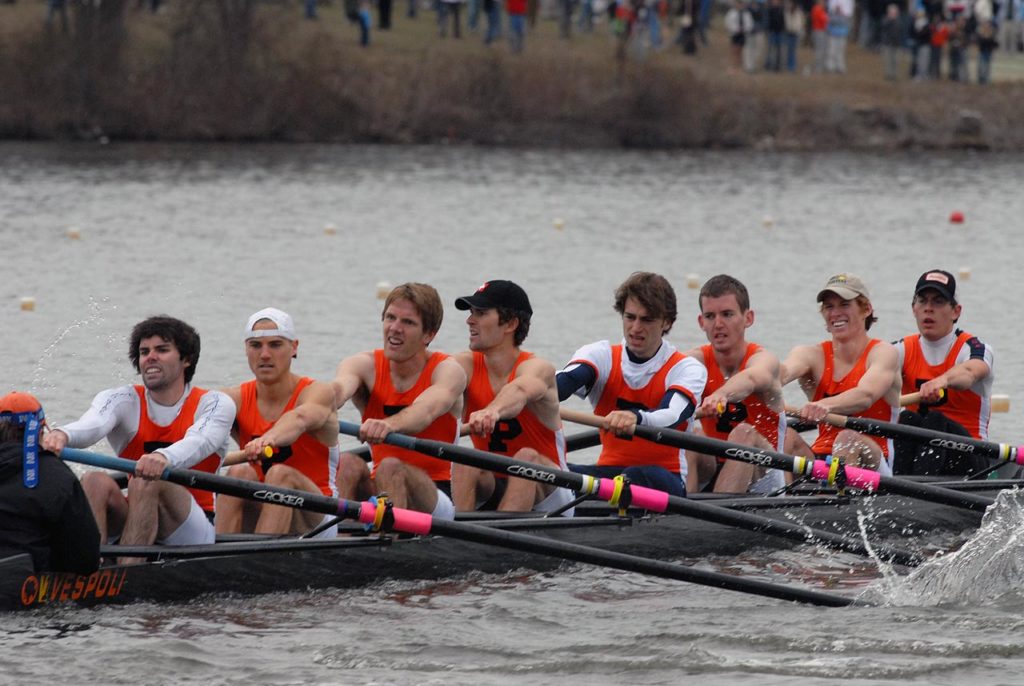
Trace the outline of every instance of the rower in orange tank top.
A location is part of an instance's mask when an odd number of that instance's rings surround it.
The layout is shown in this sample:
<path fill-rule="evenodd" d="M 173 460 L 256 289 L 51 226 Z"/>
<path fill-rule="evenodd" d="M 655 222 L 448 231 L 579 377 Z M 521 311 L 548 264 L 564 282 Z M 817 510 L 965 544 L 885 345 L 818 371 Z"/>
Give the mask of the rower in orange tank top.
<path fill-rule="evenodd" d="M 817 388 L 812 398 L 813 401 L 835 396 L 855 388 L 867 370 L 867 359 L 872 348 L 881 343 L 880 339 L 870 339 L 862 354 L 853 367 L 844 377 L 838 380 L 834 378 L 834 370 L 833 345 L 831 341 L 825 341 L 820 344 L 824 361 L 824 370 Z M 897 411 L 886 400 L 884 396 L 874 402 L 870 407 L 850 416 L 876 419 L 886 422 L 895 422 Z M 811 449 L 815 455 L 830 455 L 836 438 L 840 431 L 837 427 L 824 423 L 819 425 L 819 434 Z M 891 439 L 880 436 L 865 437 L 877 443 L 884 456 L 889 457 L 891 449 Z"/>
<path fill-rule="evenodd" d="M 291 316 L 276 308 L 265 308 L 250 316 L 243 334 L 247 361 L 255 379 L 224 391 L 237 402 L 238 412 L 233 432 L 247 462 L 230 466 L 229 475 L 235 478 L 260 481 L 269 485 L 321 495 L 335 496 L 335 479 L 338 461 L 338 423 L 333 390 L 329 385 L 292 373 L 292 362 L 298 356 L 299 342 Z M 322 514 L 222 495 L 218 499 L 219 514 L 218 533 L 298 534 L 329 538 L 336 536 L 337 524 Z"/>
<path fill-rule="evenodd" d="M 454 507 L 448 494 L 451 465 L 441 460 L 405 450 L 386 442 L 390 433 L 397 433 L 448 442 L 456 441 L 466 376 L 458 362 L 443 353 L 431 353 L 427 347 L 436 335 L 443 318 L 443 307 L 436 289 L 423 283 L 406 283 L 395 288 L 387 295 L 381 317 L 383 348 L 346 357 L 339 365 L 333 384 L 336 408 L 352 400 L 363 418 L 358 433 L 359 439 L 370 444 L 374 463 L 372 474 L 360 457 L 351 453 L 341 454 L 337 481 L 340 496 L 348 499 L 362 498 L 386 492 L 395 507 L 413 509 L 447 519 L 454 518 Z"/>
<path fill-rule="evenodd" d="M 456 309 L 468 312 L 466 323 L 469 335 L 469 350 L 458 354 L 456 358 L 469 379 L 464 396 L 464 422 L 477 448 L 543 467 L 566 470 L 565 447 L 554 368 L 550 363 L 519 348 L 529 333 L 533 312 L 527 294 L 518 284 L 504 279 L 484 282 L 473 294 L 455 300 Z M 572 517 L 571 501 L 576 497 L 569 489 L 553 487 L 549 484 L 476 468 L 457 463 L 452 469 L 452 498 L 458 510 L 544 511 Z"/>
<path fill-rule="evenodd" d="M 373 352 L 376 372 L 373 391 L 362 413 L 363 422 L 369 419 L 384 419 L 408 407 L 422 393 L 431 386 L 431 378 L 438 364 L 450 357 L 446 354 L 438 352 L 431 353 L 422 371 L 413 386 L 403 391 L 396 390 L 391 379 L 390 366 L 385 358 L 383 350 L 378 349 Z M 382 460 L 388 457 L 395 457 L 426 472 L 434 482 L 450 482 L 451 463 L 412 450 L 381 443 L 371 447 L 375 472 Z M 451 443 L 457 441 L 459 428 L 457 418 L 450 413 L 444 413 L 435 418 L 426 428 L 412 435 L 416 437 Z"/>
<path fill-rule="evenodd" d="M 870 338 L 867 332 L 876 320 L 867 287 L 855 274 L 842 273 L 830 277 L 817 296 L 821 315 L 832 338 L 822 344 L 799 346 L 793 349 L 783 364 L 783 384 L 797 379 L 810 401 L 794 412 L 803 420 L 819 424 L 819 436 L 813 447 L 814 454 L 831 456 L 848 464 L 876 470 L 887 476 L 892 474 L 892 446 L 890 440 L 861 434 L 849 429 L 838 430 L 823 421 L 829 414 L 870 417 L 892 423 L 897 419 L 900 383 L 896 349 L 891 344 Z M 790 429 L 792 442 L 802 448 L 807 445 Z"/>
<path fill-rule="evenodd" d="M 148 414 L 144 385 L 136 385 L 134 388 L 140 399 L 139 427 L 134 437 L 121 452 L 121 456 L 130 459 L 137 460 L 144 454 L 153 452 L 163 447 L 167 447 L 182 439 L 193 423 L 200 400 L 207 390 L 193 387 L 174 421 L 169 426 L 161 426 L 152 422 Z M 203 510 L 212 520 L 215 510 L 214 493 L 200 489 L 187 489 Z M 217 453 L 212 453 L 190 469 L 211 473 L 217 473 L 221 463 L 221 456 Z"/>
<path fill-rule="evenodd" d="M 303 433 L 291 446 L 282 446 L 270 457 L 264 456 L 252 464 L 258 480 L 263 482 L 267 471 L 273 464 L 286 464 L 307 476 L 327 496 L 335 496 L 334 476 L 336 471 L 337 455 L 335 450 L 319 441 L 308 433 Z M 236 419 L 238 443 L 244 446 L 254 439 L 264 435 L 275 425 L 276 421 L 267 420 L 260 414 L 257 399 L 257 382 L 253 380 L 240 385 L 241 398 Z M 308 377 L 300 377 L 282 413 L 294 410 L 300 394 L 315 381 Z"/>
<path fill-rule="evenodd" d="M 751 394 L 739 402 L 728 402 L 719 416 L 708 415 L 700 418 L 702 428 L 704 435 L 723 440 L 727 440 L 731 431 L 741 423 L 749 423 L 767 440 L 774 450 L 782 450 L 781 440 L 785 423 L 779 412 L 774 411 L 767 406 L 758 394 Z M 712 345 L 708 344 L 701 347 L 703 362 L 708 371 L 708 378 L 703 394 L 706 398 L 723 386 L 727 380 L 717 362 Z M 743 370 L 752 355 L 763 349 L 755 343 L 748 343 L 746 351 L 738 370 Z"/>

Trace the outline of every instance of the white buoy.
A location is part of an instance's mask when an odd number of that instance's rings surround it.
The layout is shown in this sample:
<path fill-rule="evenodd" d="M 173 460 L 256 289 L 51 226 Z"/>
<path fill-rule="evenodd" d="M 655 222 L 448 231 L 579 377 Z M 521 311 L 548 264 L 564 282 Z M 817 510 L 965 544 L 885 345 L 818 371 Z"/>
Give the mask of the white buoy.
<path fill-rule="evenodd" d="M 962 280 L 969 280 L 971 275 L 971 269 L 965 266 L 959 268 L 958 276 Z"/>
<path fill-rule="evenodd" d="M 555 218 L 553 221 L 553 225 L 555 229 L 560 231 L 564 229 L 565 221 L 561 218 Z"/>
<path fill-rule="evenodd" d="M 386 299 L 390 293 L 393 287 L 389 282 L 385 281 L 377 282 L 376 289 L 376 295 L 377 299 L 382 300 Z"/>
<path fill-rule="evenodd" d="M 686 279 L 687 287 L 690 289 L 696 289 L 700 287 L 700 277 L 696 274 L 691 273 L 687 275 Z"/>
<path fill-rule="evenodd" d="M 35 311 L 35 299 L 31 297 L 22 297 L 20 303 L 20 309 L 23 311 Z"/>
<path fill-rule="evenodd" d="M 1008 412 L 1010 408 L 1010 399 L 1009 395 L 1003 394 L 993 394 L 991 397 L 991 412 Z"/>
<path fill-rule="evenodd" d="M 327 223 L 324 228 L 325 235 L 331 236 L 335 235 L 337 231 L 336 226 L 332 223 Z"/>
<path fill-rule="evenodd" d="M 774 218 L 770 215 L 765 215 L 762 220 L 762 223 L 765 228 L 771 228 L 774 224 Z"/>
<path fill-rule="evenodd" d="M 73 226 L 69 227 L 66 234 L 69 239 L 74 240 L 78 240 L 82 237 L 78 228 L 78 227 Z"/>

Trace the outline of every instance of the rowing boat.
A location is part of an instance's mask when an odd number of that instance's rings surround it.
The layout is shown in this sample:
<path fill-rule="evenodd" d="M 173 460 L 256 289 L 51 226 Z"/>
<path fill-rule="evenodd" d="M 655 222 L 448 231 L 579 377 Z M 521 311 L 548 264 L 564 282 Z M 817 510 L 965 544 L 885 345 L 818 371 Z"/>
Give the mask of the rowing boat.
<path fill-rule="evenodd" d="M 365 532 L 360 525 L 344 524 L 336 540 L 225 536 L 212 545 L 180 546 L 104 547 L 104 555 L 146 557 L 144 564 L 108 565 L 88 577 L 65 573 L 33 573 L 27 556 L 0 561 L 0 609 L 12 610 L 64 605 L 86 606 L 144 601 L 179 602 L 214 595 L 249 595 L 301 589 L 362 587 L 388 580 L 436 580 L 475 572 L 498 574 L 514 570 L 547 571 L 562 565 L 559 560 L 440 536 L 400 536 Z M 789 540 L 679 515 L 630 512 L 623 516 L 605 504 L 584 503 L 573 518 L 469 513 L 459 518 L 498 531 L 513 531 L 652 558 L 693 560 L 713 555 L 729 556 L 754 549 L 770 550 L 795 545 Z M 781 497 L 694 496 L 726 509 L 754 511 L 774 519 L 793 521 L 816 528 L 849 533 L 864 525 L 874 539 L 900 539 L 922 549 L 939 534 L 961 534 L 979 525 L 979 512 L 894 495 L 840 496 L 833 494 L 807 494 Z M 1010 483 L 989 481 L 945 483 L 947 487 L 991 492 Z"/>

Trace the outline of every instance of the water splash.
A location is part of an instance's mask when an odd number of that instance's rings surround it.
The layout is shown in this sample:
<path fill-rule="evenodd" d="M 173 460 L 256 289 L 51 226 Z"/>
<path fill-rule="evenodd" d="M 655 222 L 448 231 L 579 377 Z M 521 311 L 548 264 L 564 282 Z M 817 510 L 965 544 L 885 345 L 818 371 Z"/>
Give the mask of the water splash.
<path fill-rule="evenodd" d="M 66 326 L 47 346 L 40 355 L 33 369 L 31 384 L 31 391 L 52 390 L 56 387 L 54 383 L 48 379 L 48 361 L 54 359 L 62 344 L 72 333 L 98 323 L 102 323 L 107 312 L 115 310 L 117 306 L 109 304 L 109 298 L 105 297 L 98 301 L 91 296 L 86 308 L 87 315 Z M 72 351 L 71 356 L 76 356 Z"/>
<path fill-rule="evenodd" d="M 1024 598 L 1019 588 L 1020 579 L 1024 576 L 1024 491 L 1014 489 L 1001 492 L 986 513 L 978 530 L 956 551 L 935 557 L 905 576 L 899 576 L 884 570 L 882 579 L 863 593 L 864 599 L 881 604 L 904 606 L 971 605 L 1001 605 L 1014 598 L 1018 606 Z"/>

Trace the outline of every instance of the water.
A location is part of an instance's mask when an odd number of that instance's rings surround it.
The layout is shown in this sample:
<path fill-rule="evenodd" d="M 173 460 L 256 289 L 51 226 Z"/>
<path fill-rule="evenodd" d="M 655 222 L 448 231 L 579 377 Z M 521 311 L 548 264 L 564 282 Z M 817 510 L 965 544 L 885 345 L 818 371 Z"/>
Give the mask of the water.
<path fill-rule="evenodd" d="M 318 146 L 73 146 L 0 144 L 0 341 L 5 352 L 3 387 L 34 391 L 56 424 L 78 417 L 97 390 L 135 379 L 126 357 L 126 333 L 142 317 L 165 311 L 196 325 L 204 341 L 196 382 L 210 387 L 249 379 L 241 331 L 250 312 L 272 304 L 293 314 L 301 341 L 297 372 L 328 379 L 341 357 L 380 344 L 378 282 L 427 281 L 438 288 L 447 305 L 489 278 L 512 278 L 528 289 L 536 314 L 526 347 L 562 365 L 581 343 L 621 335 L 611 304 L 613 289 L 634 269 L 664 272 L 676 286 L 681 314 L 669 338 L 684 349 L 702 342 L 687 276 L 730 272 L 748 284 L 758 320 L 748 336 L 781 354 L 826 335 L 813 299 L 829 274 L 849 269 L 866 278 L 880 320 L 871 333 L 888 340 L 914 330 L 909 304 L 915 279 L 927 268 L 971 269 L 962 283 L 963 325 L 997 350 L 995 391 L 1019 401 L 1024 377 L 1011 300 L 1018 276 L 1021 159 L 1017 156 L 586 152 Z M 1012 684 L 1024 665 L 1017 537 L 1020 505 L 1011 501 L 967 553 L 900 580 L 853 557 L 809 549 L 688 562 L 766 580 L 852 594 L 867 590 L 888 605 L 871 609 L 819 609 L 611 571 L 575 567 L 569 572 L 474 577 L 433 584 L 387 584 L 367 589 L 210 600 L 184 605 L 62 610 L 7 617 L 0 626 L 0 683 L 28 683 L 41 679 L 87 683 L 339 684 L 672 683 L 691 675 L 726 684 L 945 683 Z M 462 315 L 451 308 L 435 344 L 442 351 L 464 348 Z M 993 416 L 992 437 L 1012 442 L 1024 433 L 1018 412 Z M 953 209 L 965 212 L 964 225 L 947 223 Z M 36 299 L 34 312 L 17 309 L 26 296 Z"/>

